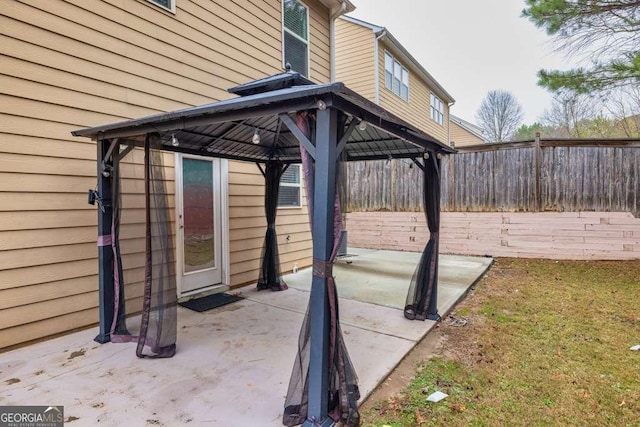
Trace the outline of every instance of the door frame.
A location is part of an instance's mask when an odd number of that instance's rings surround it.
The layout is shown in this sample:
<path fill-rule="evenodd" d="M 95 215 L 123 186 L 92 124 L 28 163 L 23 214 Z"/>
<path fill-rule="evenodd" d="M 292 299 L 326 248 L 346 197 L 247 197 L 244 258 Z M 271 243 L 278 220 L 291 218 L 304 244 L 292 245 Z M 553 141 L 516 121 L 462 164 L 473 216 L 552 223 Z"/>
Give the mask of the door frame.
<path fill-rule="evenodd" d="M 176 241 L 175 248 L 177 293 L 179 298 L 187 297 L 200 294 L 222 292 L 230 288 L 230 271 L 229 208 L 228 185 L 228 160 L 219 158 L 178 153 L 174 154 L 175 175 L 175 219 L 174 224 Z M 183 157 L 209 161 L 212 161 L 214 178 L 218 179 L 220 183 L 220 203 L 219 210 L 221 239 L 221 284 L 185 292 L 182 291 L 183 264 L 184 260 L 182 242 L 182 231 L 179 220 L 183 199 L 181 194 L 182 188 L 182 164 L 181 160 Z"/>

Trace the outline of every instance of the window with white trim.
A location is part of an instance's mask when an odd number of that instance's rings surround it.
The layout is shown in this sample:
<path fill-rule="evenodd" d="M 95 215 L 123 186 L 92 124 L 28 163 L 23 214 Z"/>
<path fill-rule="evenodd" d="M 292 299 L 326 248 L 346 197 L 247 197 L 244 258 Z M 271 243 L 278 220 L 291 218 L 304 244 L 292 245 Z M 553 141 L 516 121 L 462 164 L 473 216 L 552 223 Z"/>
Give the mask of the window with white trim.
<path fill-rule="evenodd" d="M 146 0 L 168 10 L 175 13 L 175 4 L 176 0 Z"/>
<path fill-rule="evenodd" d="M 295 0 L 282 0 L 283 8 L 283 59 L 284 65 L 290 64 L 293 71 L 296 71 L 308 78 L 309 73 L 309 14 L 308 7 L 299 1 Z"/>
<path fill-rule="evenodd" d="M 385 86 L 399 97 L 408 102 L 409 98 L 409 71 L 404 67 L 391 55 L 387 52 L 385 52 Z"/>
<path fill-rule="evenodd" d="M 280 185 L 278 197 L 278 207 L 301 207 L 301 193 L 302 189 L 301 182 L 301 164 L 295 164 L 288 167 L 283 174 L 280 181 Z"/>
<path fill-rule="evenodd" d="M 436 122 L 441 125 L 443 125 L 444 119 L 444 105 L 441 99 L 432 93 L 430 99 L 431 109 L 431 118 Z"/>

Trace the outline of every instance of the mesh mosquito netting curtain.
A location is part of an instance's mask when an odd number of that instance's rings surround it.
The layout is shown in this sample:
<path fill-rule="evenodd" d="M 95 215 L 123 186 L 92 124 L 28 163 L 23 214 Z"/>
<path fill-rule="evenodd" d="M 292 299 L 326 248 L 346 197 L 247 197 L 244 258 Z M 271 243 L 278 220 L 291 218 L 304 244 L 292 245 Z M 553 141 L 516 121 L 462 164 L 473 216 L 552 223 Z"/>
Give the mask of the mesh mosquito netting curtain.
<path fill-rule="evenodd" d="M 112 180 L 113 214 L 111 241 L 114 258 L 114 318 L 111 328 L 111 342 L 137 342 L 136 353 L 138 357 L 165 358 L 175 355 L 177 328 L 177 300 L 173 237 L 170 212 L 169 197 L 162 152 L 158 150 L 161 145 L 159 135 L 153 134 L 146 137 L 144 149 L 125 150 L 114 154 Z M 127 315 L 139 312 L 142 316 L 127 319 Z"/>
<path fill-rule="evenodd" d="M 437 289 L 440 215 L 440 188 L 439 159 L 433 154 L 425 158 L 421 167 L 423 174 L 423 205 L 428 227 L 430 232 L 430 236 L 419 263 L 415 271 L 411 281 L 406 301 L 404 312 L 405 317 L 411 320 L 439 320 L 437 305 Z"/>
<path fill-rule="evenodd" d="M 334 205 L 334 234 L 332 255 L 323 272 L 317 272 L 316 260 L 314 263 L 314 275 L 321 274 L 327 277 L 327 301 L 329 308 L 329 385 L 328 408 L 329 416 L 336 421 L 340 421 L 347 426 L 359 426 L 359 415 L 357 401 L 360 397 L 355 370 L 348 354 L 339 322 L 338 298 L 335 279 L 331 273 L 332 265 L 336 258 L 339 246 L 342 229 L 342 215 L 340 190 L 344 186 L 336 185 L 337 190 Z M 283 424 L 290 426 L 302 424 L 307 419 L 308 409 L 308 388 L 310 353 L 310 318 L 308 306 L 299 337 L 299 344 L 286 398 Z M 315 164 L 309 153 L 301 146 L 301 151 L 310 221 L 313 225 L 313 213 Z M 306 136 L 314 142 L 314 121 L 312 116 L 305 113 L 297 113 L 296 124 Z M 341 167 L 337 167 L 336 183 L 340 183 L 340 173 Z M 343 163 L 339 161 L 339 166 Z"/>
<path fill-rule="evenodd" d="M 287 286 L 280 274 L 280 264 L 276 228 L 276 219 L 280 182 L 286 167 L 282 162 L 275 160 L 271 160 L 266 163 L 263 173 L 265 180 L 265 211 L 267 223 L 267 227 L 262 252 L 261 264 L 257 286 L 258 290 L 269 289 L 273 291 L 279 291 L 286 290 Z"/>

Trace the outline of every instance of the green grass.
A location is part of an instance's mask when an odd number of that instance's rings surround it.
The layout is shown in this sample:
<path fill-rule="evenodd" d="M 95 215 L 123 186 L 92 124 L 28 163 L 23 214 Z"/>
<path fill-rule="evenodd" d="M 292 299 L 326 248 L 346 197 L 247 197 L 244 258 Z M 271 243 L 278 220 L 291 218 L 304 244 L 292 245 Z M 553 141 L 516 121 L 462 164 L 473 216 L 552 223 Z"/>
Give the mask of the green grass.
<path fill-rule="evenodd" d="M 447 338 L 439 356 L 418 365 L 414 379 L 403 393 L 387 401 L 375 403 L 363 416 L 364 426 L 409 426 L 426 425 L 471 426 L 523 425 L 532 426 L 640 426 L 640 353 L 628 350 L 631 345 L 640 344 L 640 262 L 570 262 L 566 261 L 499 259 L 468 298 L 458 306 L 455 315 L 470 319 L 465 327 L 439 326 Z M 439 403 L 426 402 L 426 397 L 437 389 L 450 395 Z"/>

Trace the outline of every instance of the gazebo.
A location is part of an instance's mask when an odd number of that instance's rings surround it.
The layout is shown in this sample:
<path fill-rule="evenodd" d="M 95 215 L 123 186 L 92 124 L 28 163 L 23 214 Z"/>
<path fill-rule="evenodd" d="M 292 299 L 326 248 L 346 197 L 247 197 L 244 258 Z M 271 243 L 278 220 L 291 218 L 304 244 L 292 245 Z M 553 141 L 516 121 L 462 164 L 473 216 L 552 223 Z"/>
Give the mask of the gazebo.
<path fill-rule="evenodd" d="M 91 138 L 97 141 L 98 187 L 90 195 L 90 202 L 98 202 L 99 292 L 99 342 L 135 341 L 138 357 L 172 357 L 176 348 L 176 295 L 170 221 L 159 152 L 170 151 L 256 163 L 265 178 L 265 206 L 267 222 L 259 289 L 286 290 L 280 277 L 275 224 L 280 176 L 290 164 L 303 163 L 313 242 L 313 278 L 307 314 L 300 333 L 299 349 L 286 398 L 283 422 L 287 425 L 324 426 L 340 421 L 355 426 L 359 420 L 357 380 L 342 337 L 339 320 L 337 290 L 332 271 L 341 235 L 342 221 L 339 166 L 346 161 L 402 158 L 412 160 L 424 173 L 424 205 L 430 237 L 410 285 L 404 314 L 409 320 L 439 319 L 437 307 L 437 282 L 440 182 L 439 169 L 441 156 L 454 150 L 339 83 L 315 84 L 295 72 L 289 71 L 228 89 L 238 97 L 200 106 L 74 131 L 72 135 Z M 139 335 L 133 336 L 127 331 L 124 307 L 125 298 L 119 237 L 120 199 L 120 162 L 135 146 L 145 149 L 145 197 L 146 251 L 142 321 Z"/>

